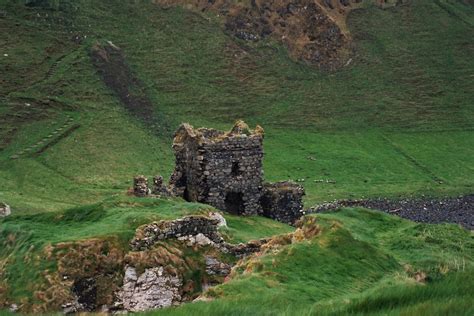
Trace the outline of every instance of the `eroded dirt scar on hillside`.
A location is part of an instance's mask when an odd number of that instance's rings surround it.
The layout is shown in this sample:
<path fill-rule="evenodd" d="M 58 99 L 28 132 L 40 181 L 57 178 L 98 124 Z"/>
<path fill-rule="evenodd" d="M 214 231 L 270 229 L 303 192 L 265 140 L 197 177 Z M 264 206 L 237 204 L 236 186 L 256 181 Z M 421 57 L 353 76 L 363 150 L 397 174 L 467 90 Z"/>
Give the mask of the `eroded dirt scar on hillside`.
<path fill-rule="evenodd" d="M 124 54 L 121 49 L 109 41 L 105 44 L 96 43 L 91 50 L 91 58 L 93 63 L 102 79 L 108 88 L 115 92 L 127 111 L 144 124 L 148 128 L 152 129 L 156 133 L 163 122 L 157 119 L 152 102 L 146 93 L 144 84 L 141 81 L 133 72 L 126 62 Z"/>

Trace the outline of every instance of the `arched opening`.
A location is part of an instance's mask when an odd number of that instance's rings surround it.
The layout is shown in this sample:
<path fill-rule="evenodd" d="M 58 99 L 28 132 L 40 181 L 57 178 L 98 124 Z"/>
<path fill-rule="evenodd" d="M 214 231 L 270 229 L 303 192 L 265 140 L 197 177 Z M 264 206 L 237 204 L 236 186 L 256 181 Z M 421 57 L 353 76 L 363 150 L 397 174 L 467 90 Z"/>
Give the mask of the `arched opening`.
<path fill-rule="evenodd" d="M 226 211 L 232 214 L 239 215 L 243 214 L 245 210 L 244 206 L 243 195 L 242 193 L 238 192 L 230 192 L 226 194 L 225 203 Z"/>

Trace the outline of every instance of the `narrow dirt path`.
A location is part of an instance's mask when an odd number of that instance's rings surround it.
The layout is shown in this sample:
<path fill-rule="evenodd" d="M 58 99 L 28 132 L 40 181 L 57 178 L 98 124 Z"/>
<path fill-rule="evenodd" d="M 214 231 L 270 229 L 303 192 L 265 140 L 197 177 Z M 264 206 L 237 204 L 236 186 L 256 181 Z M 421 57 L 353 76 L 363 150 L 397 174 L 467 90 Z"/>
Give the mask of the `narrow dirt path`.
<path fill-rule="evenodd" d="M 81 126 L 75 122 L 72 116 L 68 115 L 66 120 L 63 125 L 56 129 L 46 136 L 34 144 L 30 146 L 20 150 L 10 157 L 10 159 L 16 159 L 33 156 L 37 157 L 48 149 L 56 144 L 61 140 L 68 136 L 73 132 Z"/>

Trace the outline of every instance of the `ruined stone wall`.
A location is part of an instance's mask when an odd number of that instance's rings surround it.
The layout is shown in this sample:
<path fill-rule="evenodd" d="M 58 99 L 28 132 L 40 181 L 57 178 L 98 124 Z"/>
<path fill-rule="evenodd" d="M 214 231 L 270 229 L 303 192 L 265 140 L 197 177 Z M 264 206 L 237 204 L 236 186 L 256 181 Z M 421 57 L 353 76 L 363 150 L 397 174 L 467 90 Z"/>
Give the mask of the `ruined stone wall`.
<path fill-rule="evenodd" d="M 218 244 L 223 242 L 223 240 L 217 232 L 219 220 L 202 216 L 190 216 L 172 221 L 162 221 L 149 224 L 144 226 L 137 230 L 137 232 L 130 244 L 133 250 L 144 250 L 149 248 L 157 242 L 161 240 L 184 237 L 194 236 L 201 234 L 205 236 L 214 243 Z"/>
<path fill-rule="evenodd" d="M 213 247 L 224 253 L 228 253 L 240 258 L 247 256 L 258 251 L 269 240 L 265 239 L 251 241 L 247 243 L 241 243 L 236 245 L 225 242 L 217 230 L 223 223 L 223 217 L 219 215 L 216 217 L 217 212 L 207 216 L 188 216 L 180 219 L 169 221 L 162 221 L 144 225 L 138 228 L 134 237 L 130 243 L 131 249 L 135 251 L 143 251 L 152 248 L 157 242 L 168 239 L 177 239 L 191 246 L 196 244 L 202 246 L 208 245 Z"/>
<path fill-rule="evenodd" d="M 227 133 L 211 129 L 195 129 L 184 123 L 176 133 L 173 146 L 176 158 L 176 165 L 175 170 L 170 180 L 170 191 L 177 195 L 182 197 L 189 201 L 206 203 L 222 210 L 241 215 L 260 214 L 262 210 L 259 202 L 261 197 L 263 172 L 262 171 L 263 147 L 263 129 L 257 127 L 256 131 L 251 131 L 245 123 L 238 121 L 231 131 Z"/>
<path fill-rule="evenodd" d="M 264 185 L 263 196 L 262 194 L 261 202 L 263 209 L 263 215 L 284 223 L 293 224 L 303 215 L 303 203 L 302 199 L 304 195 L 304 188 L 296 183 L 288 182 L 279 182 L 277 183 L 268 183 Z"/>
<path fill-rule="evenodd" d="M 204 170 L 205 182 L 209 189 L 205 202 L 216 207 L 237 215 L 258 214 L 262 213 L 259 201 L 261 196 L 262 182 L 262 162 L 263 156 L 262 137 L 248 137 L 241 134 L 225 139 L 218 143 L 213 143 L 203 146 L 204 152 L 202 163 Z"/>

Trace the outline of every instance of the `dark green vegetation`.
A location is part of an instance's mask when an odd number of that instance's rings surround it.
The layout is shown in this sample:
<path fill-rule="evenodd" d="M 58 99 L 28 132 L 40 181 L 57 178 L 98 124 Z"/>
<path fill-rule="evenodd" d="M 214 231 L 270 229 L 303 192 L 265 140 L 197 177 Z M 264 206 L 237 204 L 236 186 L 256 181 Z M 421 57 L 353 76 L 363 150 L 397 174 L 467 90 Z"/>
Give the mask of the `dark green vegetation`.
<path fill-rule="evenodd" d="M 7 14 L 0 18 L 0 200 L 11 204 L 14 216 L 0 222 L 0 297 L 7 281 L 9 299 L 31 298 L 30 283 L 42 282 L 41 270 L 55 268 L 53 263 L 40 259 L 36 267 L 27 259 L 42 254 L 46 244 L 96 237 L 117 236 L 124 246 L 137 226 L 157 218 L 173 218 L 203 210 L 203 206 L 173 201 L 147 201 L 124 197 L 134 174 L 169 174 L 174 164 L 171 149 L 172 131 L 183 121 L 196 125 L 228 129 L 237 118 L 265 127 L 265 175 L 268 180 L 303 179 L 307 194 L 306 206 L 334 198 L 431 194 L 448 195 L 471 193 L 474 186 L 474 59 L 474 10 L 467 0 L 412 0 L 410 5 L 382 10 L 370 4 L 350 14 L 348 21 L 356 51 L 351 63 L 336 73 L 323 73 L 288 58 L 285 49 L 272 42 L 248 43 L 233 40 L 221 31 L 219 19 L 178 8 L 162 9 L 146 1 L 55 1 L 52 7 L 24 7 L 24 1 L 0 0 L 0 9 Z M 277 254 L 259 258 L 258 268 L 216 289 L 215 295 L 221 299 L 211 303 L 198 303 L 164 313 L 241 314 L 269 313 L 412 314 L 473 314 L 468 294 L 473 292 L 472 265 L 472 235 L 453 226 L 432 226 L 418 225 L 379 214 L 349 210 L 333 215 L 321 215 L 322 235 L 308 242 L 288 246 Z M 141 82 L 130 88 L 134 94 L 151 100 L 156 117 L 152 125 L 126 111 L 119 98 L 103 82 L 89 57 L 94 44 L 109 41 L 122 49 L 129 67 Z M 227 234 L 234 242 L 287 232 L 290 228 L 262 218 L 230 218 Z M 430 276 L 424 286 L 412 280 L 419 270 Z M 336 231 L 328 228 L 335 219 L 343 224 Z M 321 179 L 336 183 L 314 182 Z"/>

